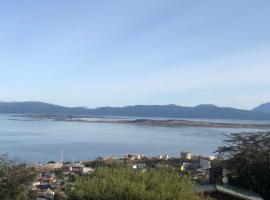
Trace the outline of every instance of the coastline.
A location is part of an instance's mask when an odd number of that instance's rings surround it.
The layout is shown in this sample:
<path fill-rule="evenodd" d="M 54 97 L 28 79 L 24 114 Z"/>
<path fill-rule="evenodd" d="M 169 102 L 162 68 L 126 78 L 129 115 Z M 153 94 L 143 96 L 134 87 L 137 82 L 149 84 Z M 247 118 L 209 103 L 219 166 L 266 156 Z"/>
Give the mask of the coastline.
<path fill-rule="evenodd" d="M 143 125 L 147 126 L 166 127 L 191 127 L 214 128 L 236 128 L 259 129 L 270 129 L 270 123 L 258 123 L 260 124 L 246 122 L 246 123 L 212 122 L 207 122 L 194 120 L 170 119 L 124 119 L 126 118 L 119 119 L 115 119 L 111 117 L 107 117 L 101 116 L 103 117 L 83 116 L 67 116 L 47 115 L 18 115 L 21 117 L 26 117 L 29 119 L 10 119 L 13 120 L 27 121 L 36 120 L 49 120 L 67 122 L 91 123 L 97 123 L 124 124 Z M 86 120 L 91 119 L 93 120 Z"/>

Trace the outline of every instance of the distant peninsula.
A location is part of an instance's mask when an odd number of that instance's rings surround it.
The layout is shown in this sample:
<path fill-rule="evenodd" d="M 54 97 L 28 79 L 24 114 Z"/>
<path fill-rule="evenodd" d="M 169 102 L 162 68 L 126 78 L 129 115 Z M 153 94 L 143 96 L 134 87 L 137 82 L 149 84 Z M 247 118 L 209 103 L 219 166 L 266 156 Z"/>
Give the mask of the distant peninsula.
<path fill-rule="evenodd" d="M 206 122 L 206 121 L 189 120 L 171 119 L 119 119 L 107 117 L 105 118 L 93 118 L 93 119 L 81 116 L 82 117 L 66 116 L 68 117 L 62 116 L 37 115 L 25 115 L 26 119 L 16 119 L 19 120 L 26 121 L 33 120 L 46 120 L 61 121 L 68 122 L 91 123 L 101 123 L 122 124 L 143 125 L 147 126 L 166 127 L 194 127 L 217 128 L 230 128 L 253 129 L 270 129 L 270 122 L 260 123 L 254 123 L 246 121 L 242 123 L 218 122 L 214 122 L 210 120 Z"/>

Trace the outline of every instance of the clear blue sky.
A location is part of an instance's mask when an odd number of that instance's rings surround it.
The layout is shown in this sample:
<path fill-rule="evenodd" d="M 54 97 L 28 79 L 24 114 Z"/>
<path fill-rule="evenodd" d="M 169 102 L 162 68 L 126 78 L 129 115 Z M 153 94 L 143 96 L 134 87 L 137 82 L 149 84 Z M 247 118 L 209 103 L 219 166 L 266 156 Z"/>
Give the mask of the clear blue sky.
<path fill-rule="evenodd" d="M 203 1 L 195 0 L 135 0 L 112 1 L 104 0 L 48 0 L 44 1 L 30 0 L 11 0 L 0 2 L 0 101 L 41 101 L 70 106 L 119 106 L 139 104 L 174 104 L 192 106 L 203 103 L 210 103 L 222 106 L 230 106 L 242 108 L 251 108 L 270 99 L 270 0 L 207 0 Z"/>

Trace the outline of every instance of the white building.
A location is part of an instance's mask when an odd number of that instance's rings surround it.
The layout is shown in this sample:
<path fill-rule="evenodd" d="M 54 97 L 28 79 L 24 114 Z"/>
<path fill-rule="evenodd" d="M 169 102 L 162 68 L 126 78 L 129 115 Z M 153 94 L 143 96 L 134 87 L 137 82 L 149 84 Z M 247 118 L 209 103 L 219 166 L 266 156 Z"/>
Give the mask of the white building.
<path fill-rule="evenodd" d="M 206 170 L 206 169 L 210 169 L 211 167 L 211 165 L 210 160 L 206 159 L 200 159 L 200 165 L 201 169 Z"/>
<path fill-rule="evenodd" d="M 192 153 L 190 152 L 181 152 L 181 157 L 182 159 L 186 159 L 190 160 L 192 157 Z"/>

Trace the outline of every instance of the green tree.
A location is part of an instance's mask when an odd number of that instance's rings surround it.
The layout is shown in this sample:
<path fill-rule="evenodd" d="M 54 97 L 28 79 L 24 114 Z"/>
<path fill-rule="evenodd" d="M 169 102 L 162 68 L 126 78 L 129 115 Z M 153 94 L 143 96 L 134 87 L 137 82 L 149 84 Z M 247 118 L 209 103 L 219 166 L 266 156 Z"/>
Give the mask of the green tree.
<path fill-rule="evenodd" d="M 5 155 L 4 155 L 0 157 L 0 199 L 3 200 L 25 200 L 34 199 L 35 195 L 27 191 L 26 187 L 29 182 L 33 181 L 36 175 L 36 171 L 32 167 L 28 167 L 26 164 L 22 163 L 17 163 L 11 160 Z"/>
<path fill-rule="evenodd" d="M 119 167 L 117 168 L 98 168 L 91 176 L 85 177 L 76 177 L 75 186 L 69 195 L 69 198 L 73 200 L 154 200 L 152 199 L 159 200 L 198 200 L 202 199 L 193 191 L 193 184 L 186 178 L 177 173 L 174 169 L 152 169 L 145 171 L 139 171 L 128 168 Z"/>
<path fill-rule="evenodd" d="M 230 183 L 237 186 L 252 190 L 259 193 L 266 199 L 270 199 L 270 132 L 261 132 L 251 133 L 234 133 L 228 136 L 228 139 L 224 140 L 225 144 L 224 146 L 218 148 L 217 152 L 219 157 L 223 160 L 222 164 L 228 171 L 228 175 Z"/>

